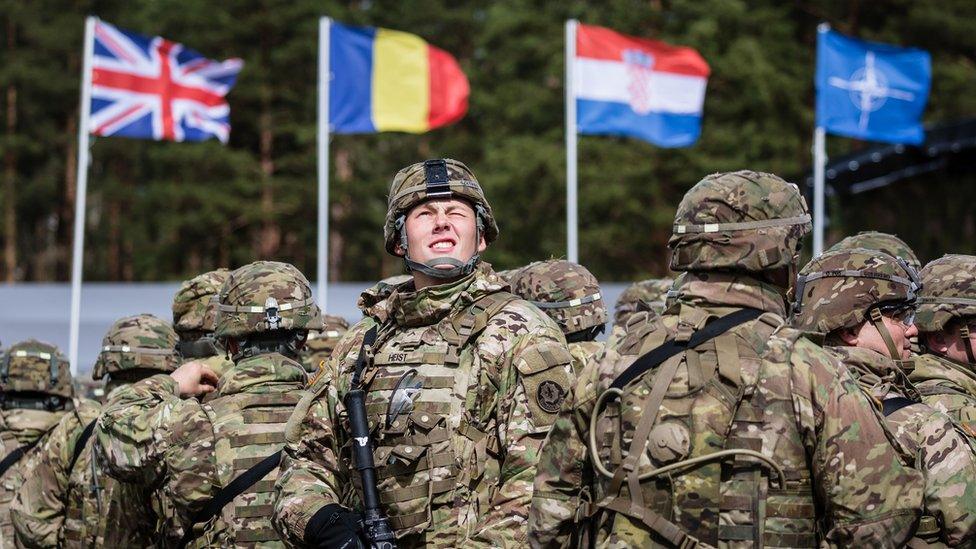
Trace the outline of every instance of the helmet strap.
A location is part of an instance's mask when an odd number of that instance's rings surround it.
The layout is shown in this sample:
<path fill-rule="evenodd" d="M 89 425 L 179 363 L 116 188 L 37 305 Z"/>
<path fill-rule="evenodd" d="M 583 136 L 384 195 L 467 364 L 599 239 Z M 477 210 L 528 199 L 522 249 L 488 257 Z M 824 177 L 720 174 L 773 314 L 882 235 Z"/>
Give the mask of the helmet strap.
<path fill-rule="evenodd" d="M 968 362 L 971 364 L 976 364 L 976 352 L 974 352 L 973 344 L 971 338 L 971 332 L 968 324 L 963 324 L 960 328 L 959 332 L 964 344 Z"/>
<path fill-rule="evenodd" d="M 883 317 L 879 309 L 874 308 L 870 311 L 869 316 L 870 320 L 883 339 L 888 349 L 891 359 L 897 361 L 902 360 L 901 352 L 898 350 L 890 333 L 883 321 Z"/>
<path fill-rule="evenodd" d="M 395 222 L 395 226 L 400 235 L 400 246 L 404 252 L 403 260 L 408 271 L 421 273 L 432 278 L 444 280 L 455 279 L 466 276 L 473 272 L 480 260 L 480 254 L 476 253 L 468 260 L 464 262 L 449 257 L 435 258 L 423 263 L 414 260 L 409 257 L 408 239 L 405 224 L 405 216 L 401 215 Z M 484 228 L 485 209 L 479 204 L 475 204 L 476 220 L 476 230 L 475 239 L 476 245 L 480 243 Z M 446 265 L 450 268 L 442 268 Z"/>

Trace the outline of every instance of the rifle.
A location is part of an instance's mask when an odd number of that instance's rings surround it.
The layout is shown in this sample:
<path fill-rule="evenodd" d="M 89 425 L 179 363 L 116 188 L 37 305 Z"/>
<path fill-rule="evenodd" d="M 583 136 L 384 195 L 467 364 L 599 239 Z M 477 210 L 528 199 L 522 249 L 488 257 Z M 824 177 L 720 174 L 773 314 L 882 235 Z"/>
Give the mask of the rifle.
<path fill-rule="evenodd" d="M 395 535 L 381 507 L 378 493 L 375 466 L 373 456 L 373 446 L 368 424 L 365 401 L 366 394 L 361 385 L 360 380 L 366 357 L 366 349 L 375 343 L 377 327 L 373 326 L 366 334 L 357 361 L 350 390 L 346 394 L 343 399 L 349 420 L 353 458 L 361 478 L 363 509 L 363 528 L 364 536 L 372 549 L 396 549 Z"/>

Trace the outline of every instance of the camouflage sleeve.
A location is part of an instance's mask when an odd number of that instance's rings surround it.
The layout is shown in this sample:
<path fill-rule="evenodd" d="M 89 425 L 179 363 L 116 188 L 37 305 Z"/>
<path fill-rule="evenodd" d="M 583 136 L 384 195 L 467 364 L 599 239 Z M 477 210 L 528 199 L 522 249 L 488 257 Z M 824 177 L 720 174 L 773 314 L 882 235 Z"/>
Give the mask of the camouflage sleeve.
<path fill-rule="evenodd" d="M 59 534 L 65 519 L 71 461 L 79 438 L 85 426 L 98 416 L 98 406 L 93 402 L 78 403 L 75 413 L 68 413 L 51 432 L 42 446 L 28 456 L 27 470 L 31 471 L 11 505 L 11 514 L 18 544 L 24 547 L 58 547 Z"/>
<path fill-rule="evenodd" d="M 586 364 L 581 371 L 571 398 L 567 398 L 540 451 L 529 516 L 529 545 L 533 548 L 570 546 L 579 525 L 577 517 L 584 491 L 592 481 L 592 467 L 589 461 L 586 435 L 596 398 L 596 391 L 600 365 L 612 351 L 605 351 Z"/>
<path fill-rule="evenodd" d="M 189 517 L 215 494 L 215 488 L 221 486 L 217 470 L 217 443 L 213 425 L 203 406 L 195 399 L 177 400 L 166 413 L 161 432 L 154 437 L 156 442 L 153 446 L 161 456 L 159 468 L 165 473 L 163 479 L 167 487 L 166 491 L 181 512 L 186 515 L 185 522 L 190 522 Z"/>
<path fill-rule="evenodd" d="M 286 427 L 286 442 L 276 483 L 273 523 L 286 545 L 293 547 L 304 546 L 305 527 L 317 510 L 330 503 L 341 503 L 343 491 L 342 487 L 347 484 L 347 474 L 339 458 L 341 429 L 337 429 L 336 412 L 339 401 L 337 384 L 340 372 L 356 359 L 364 334 L 373 324 L 371 320 L 365 319 L 343 336 L 322 372 L 296 407 Z"/>
<path fill-rule="evenodd" d="M 832 545 L 854 547 L 900 547 L 911 537 L 919 517 L 922 501 L 922 479 L 920 474 L 904 465 L 902 459 L 892 446 L 882 425 L 880 415 L 845 368 L 812 342 L 800 338 L 792 351 L 790 373 L 794 412 L 811 459 L 815 495 L 821 502 L 825 513 L 824 530 L 825 541 Z M 769 380 L 760 380 L 761 386 Z"/>
<path fill-rule="evenodd" d="M 120 388 L 106 405 L 94 431 L 97 458 L 108 474 L 116 479 L 144 486 L 157 484 L 163 472 L 165 446 L 162 439 L 164 418 L 171 416 L 174 410 L 182 406 L 183 401 L 179 399 L 177 382 L 165 374 L 157 374 L 126 387 Z"/>
<path fill-rule="evenodd" d="M 919 450 L 920 469 L 925 471 L 925 504 L 928 514 L 933 515 L 942 526 L 945 537 L 942 541 L 952 547 L 973 546 L 976 541 L 976 457 L 967 439 L 957 430 L 945 414 L 934 410 L 917 418 L 918 438 L 921 443 Z"/>
<path fill-rule="evenodd" d="M 487 512 L 479 518 L 478 528 L 470 541 L 477 545 L 496 547 L 525 547 L 528 534 L 528 516 L 541 446 L 570 392 L 572 376 L 571 365 L 572 360 L 562 335 L 547 317 L 538 325 L 529 325 L 529 333 L 517 339 L 510 357 L 501 358 L 504 364 L 510 361 L 514 368 L 508 368 L 509 374 L 503 377 L 498 408 L 498 437 L 503 452 L 499 472 L 498 484 L 490 498 Z M 491 334 L 483 334 L 482 339 L 491 338 Z"/>

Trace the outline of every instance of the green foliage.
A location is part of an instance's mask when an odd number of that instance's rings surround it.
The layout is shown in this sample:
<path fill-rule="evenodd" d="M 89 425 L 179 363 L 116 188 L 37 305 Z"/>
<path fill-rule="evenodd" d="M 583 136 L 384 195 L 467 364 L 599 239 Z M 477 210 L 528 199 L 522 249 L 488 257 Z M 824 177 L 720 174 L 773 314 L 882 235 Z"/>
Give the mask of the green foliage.
<path fill-rule="evenodd" d="M 0 2 L 0 28 L 15 27 L 14 44 L 0 43 L 0 90 L 17 89 L 15 132 L 7 134 L 6 103 L 0 110 L 0 146 L 15 162 L 17 246 L 16 279 L 66 280 L 70 266 L 73 170 L 83 18 L 88 12 L 127 29 L 180 41 L 212 58 L 242 57 L 246 66 L 229 97 L 233 129 L 229 146 L 149 142 L 107 138 L 93 140 L 85 276 L 88 280 L 176 280 L 219 266 L 233 267 L 258 258 L 291 261 L 314 279 L 316 231 L 316 63 L 318 15 L 328 15 L 347 23 L 382 26 L 415 33 L 457 56 L 472 85 L 469 113 L 460 123 L 422 135 L 393 134 L 334 136 L 331 146 L 331 247 L 333 279 L 372 280 L 401 271 L 401 263 L 383 252 L 382 225 L 387 184 L 398 168 L 426 157 L 447 156 L 464 160 L 481 179 L 500 219 L 501 237 L 485 256 L 502 269 L 565 253 L 565 186 L 563 78 L 563 24 L 567 17 L 698 49 L 711 65 L 702 139 L 690 149 L 661 149 L 635 140 L 607 137 L 580 137 L 580 259 L 602 280 L 623 280 L 666 274 L 669 255 L 666 245 L 675 206 L 685 191 L 705 174 L 749 167 L 795 178 L 809 167 L 812 134 L 814 41 L 817 22 L 827 20 L 840 30 L 870 39 L 923 47 L 933 53 L 934 84 L 926 121 L 950 121 L 976 112 L 974 51 L 976 6 L 963 0 L 870 2 L 743 0 L 611 0 L 592 2 L 399 0 L 345 1 L 279 0 L 219 2 L 196 0 L 117 1 L 7 0 Z M 831 241 L 866 227 L 898 232 L 927 260 L 949 251 L 976 252 L 971 191 L 961 204 L 955 189 L 972 186 L 972 176 L 943 174 L 945 179 L 923 188 L 914 182 L 832 202 Z M 830 137 L 830 154 L 841 155 L 864 144 Z M 911 207 L 920 203 L 938 221 L 919 226 Z"/>

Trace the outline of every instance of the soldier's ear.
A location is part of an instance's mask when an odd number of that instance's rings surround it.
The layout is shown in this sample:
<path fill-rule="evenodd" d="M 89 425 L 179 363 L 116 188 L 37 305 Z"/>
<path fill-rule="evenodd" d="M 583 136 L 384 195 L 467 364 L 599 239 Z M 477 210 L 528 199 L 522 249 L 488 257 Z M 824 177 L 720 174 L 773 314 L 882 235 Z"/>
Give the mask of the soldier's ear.
<path fill-rule="evenodd" d="M 943 332 L 931 332 L 925 334 L 924 338 L 925 346 L 930 350 L 938 354 L 944 354 L 948 351 L 949 345 L 948 339 Z"/>
<path fill-rule="evenodd" d="M 487 244 L 485 239 L 483 235 L 480 235 L 479 238 L 478 249 L 477 247 L 478 251 L 479 254 L 485 251 L 487 247 Z"/>
<path fill-rule="evenodd" d="M 845 346 L 856 347 L 859 342 L 859 330 L 852 328 L 842 328 L 836 332 L 837 337 L 843 342 Z"/>

